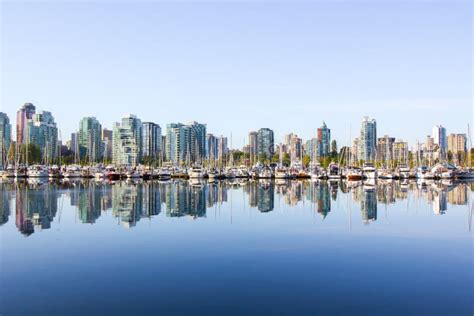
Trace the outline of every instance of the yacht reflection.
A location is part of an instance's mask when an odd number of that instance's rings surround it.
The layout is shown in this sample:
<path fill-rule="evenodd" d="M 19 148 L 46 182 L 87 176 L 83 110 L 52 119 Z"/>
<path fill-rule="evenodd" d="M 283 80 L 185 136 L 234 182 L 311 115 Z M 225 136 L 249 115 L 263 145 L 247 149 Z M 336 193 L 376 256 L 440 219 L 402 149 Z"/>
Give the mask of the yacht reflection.
<path fill-rule="evenodd" d="M 158 181 L 120 181 L 114 182 L 77 179 L 77 181 L 65 181 L 9 180 L 0 182 L 1 191 L 0 198 L 0 225 L 7 223 L 13 211 L 15 215 L 15 224 L 18 230 L 26 236 L 43 229 L 49 229 L 64 201 L 69 202 L 77 212 L 77 217 L 81 223 L 95 224 L 109 209 L 120 225 L 129 228 L 134 226 L 142 219 L 157 216 L 163 212 L 164 216 L 172 218 L 189 217 L 193 219 L 206 218 L 206 210 L 214 206 L 232 202 L 228 197 L 229 190 L 240 190 L 244 193 L 243 202 L 260 213 L 267 213 L 274 210 L 275 196 L 284 204 L 293 207 L 304 201 L 310 201 L 310 207 L 324 219 L 331 213 L 333 201 L 343 195 L 360 206 L 362 222 L 366 224 L 377 220 L 378 205 L 388 205 L 407 200 L 407 206 L 414 203 L 409 200 L 423 201 L 431 207 L 434 214 L 446 214 L 449 205 L 468 205 L 472 187 L 471 183 L 454 183 L 450 181 L 379 181 L 372 183 L 361 181 L 350 182 L 344 181 L 311 181 L 289 180 L 280 181 L 262 180 L 202 181 L 192 182 L 184 180 Z"/>

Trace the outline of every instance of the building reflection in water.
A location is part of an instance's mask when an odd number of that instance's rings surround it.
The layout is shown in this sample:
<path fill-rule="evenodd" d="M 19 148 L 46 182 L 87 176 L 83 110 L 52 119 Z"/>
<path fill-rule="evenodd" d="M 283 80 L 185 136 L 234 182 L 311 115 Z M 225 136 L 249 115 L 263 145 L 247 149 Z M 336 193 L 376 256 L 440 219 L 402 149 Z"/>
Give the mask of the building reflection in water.
<path fill-rule="evenodd" d="M 257 186 L 257 208 L 259 211 L 264 213 L 272 211 L 274 208 L 274 185 L 272 181 L 268 180 L 261 180 L 256 184 Z"/>
<path fill-rule="evenodd" d="M 323 218 L 327 218 L 326 217 L 331 210 L 331 196 L 335 196 L 333 192 L 334 188 L 333 181 L 330 186 L 330 184 L 326 182 L 321 182 L 316 188 L 316 195 L 317 211 L 320 215 Z M 331 189 L 330 191 L 330 187 L 331 185 Z M 330 192 L 331 190 L 331 194 L 330 196 Z"/>
<path fill-rule="evenodd" d="M 58 208 L 58 202 L 59 194 L 56 186 L 35 182 L 22 182 L 17 184 L 15 193 L 16 197 L 16 226 L 21 233 L 27 236 L 39 230 L 51 228 L 51 223 L 56 215 Z"/>
<path fill-rule="evenodd" d="M 7 223 L 12 212 L 11 205 L 15 207 L 16 227 L 25 237 L 38 230 L 50 228 L 52 223 L 65 196 L 69 197 L 71 205 L 75 207 L 80 222 L 92 224 L 98 221 L 103 212 L 112 210 L 112 214 L 123 227 L 134 227 L 142 218 L 151 218 L 158 215 L 163 211 L 166 217 L 190 217 L 194 219 L 206 217 L 206 210 L 218 204 L 230 203 L 228 197 L 228 190 L 243 190 L 250 207 L 262 213 L 273 212 L 276 194 L 280 201 L 292 207 L 304 200 L 309 201 L 315 211 L 324 219 L 331 211 L 332 200 L 343 194 L 360 206 L 362 222 L 367 223 L 377 220 L 378 203 L 386 205 L 410 198 L 417 200 L 423 200 L 431 206 L 434 214 L 445 214 L 448 209 L 448 203 L 452 205 L 467 205 L 471 189 L 470 184 L 446 182 L 418 182 L 380 181 L 375 185 L 369 185 L 362 182 L 320 181 L 291 181 L 287 180 L 273 181 L 268 180 L 244 181 L 191 182 L 183 180 L 163 182 L 154 181 L 122 182 L 113 183 L 90 181 L 66 181 L 52 182 L 36 181 L 0 182 L 1 197 L 0 225 Z"/>
<path fill-rule="evenodd" d="M 12 192 L 12 186 L 7 184 L 0 186 L 1 191 L 0 196 L 0 226 L 8 222 L 8 221 L 10 214 L 10 203 Z"/>
<path fill-rule="evenodd" d="M 364 186 L 362 189 L 362 193 L 360 203 L 361 213 L 362 219 L 365 224 L 377 220 L 377 197 L 376 188 L 373 186 Z"/>

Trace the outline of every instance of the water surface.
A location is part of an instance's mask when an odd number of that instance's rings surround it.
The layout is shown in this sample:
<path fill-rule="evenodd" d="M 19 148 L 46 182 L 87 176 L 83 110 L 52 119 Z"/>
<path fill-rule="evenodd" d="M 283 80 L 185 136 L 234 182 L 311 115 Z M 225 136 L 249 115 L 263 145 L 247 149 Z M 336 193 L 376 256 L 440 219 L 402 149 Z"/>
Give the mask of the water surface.
<path fill-rule="evenodd" d="M 114 183 L 87 181 L 49 183 L 38 181 L 0 183 L 1 227 L 0 315 L 131 315 L 150 314 L 173 315 L 373 315 L 473 315 L 473 271 L 471 213 L 468 206 L 473 184 L 446 182 L 378 182 L 376 186 L 345 182 L 277 181 L 242 181 L 194 183 L 184 181 L 122 182 Z"/>

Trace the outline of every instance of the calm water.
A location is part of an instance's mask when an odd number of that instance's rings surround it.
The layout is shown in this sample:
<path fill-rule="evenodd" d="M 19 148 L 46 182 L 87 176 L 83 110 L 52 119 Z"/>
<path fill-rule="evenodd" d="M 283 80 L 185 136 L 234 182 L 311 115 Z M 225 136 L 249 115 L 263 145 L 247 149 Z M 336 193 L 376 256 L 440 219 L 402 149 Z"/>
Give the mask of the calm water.
<path fill-rule="evenodd" d="M 469 198 L 473 185 L 466 183 L 419 183 L 379 182 L 374 188 L 360 183 L 293 181 L 287 182 L 241 181 L 194 184 L 184 181 L 109 184 L 92 181 L 54 183 L 29 182 L 19 183 L 1 183 L 0 213 L 1 237 L 0 315 L 138 315 L 142 314 L 179 315 L 199 314 L 212 315 L 473 315 L 473 251 Z"/>

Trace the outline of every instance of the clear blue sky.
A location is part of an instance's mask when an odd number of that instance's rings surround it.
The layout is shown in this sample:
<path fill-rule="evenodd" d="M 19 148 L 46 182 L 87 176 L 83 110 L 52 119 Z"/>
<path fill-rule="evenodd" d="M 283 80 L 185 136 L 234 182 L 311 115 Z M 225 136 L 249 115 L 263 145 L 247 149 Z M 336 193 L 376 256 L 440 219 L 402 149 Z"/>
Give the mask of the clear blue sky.
<path fill-rule="evenodd" d="M 274 128 L 278 142 L 287 132 L 294 132 L 305 138 L 313 137 L 324 119 L 341 145 L 348 142 L 350 125 L 353 138 L 358 132 L 362 116 L 366 115 L 377 118 L 379 135 L 387 134 L 410 141 L 424 140 L 434 124 L 444 124 L 449 132 L 465 132 L 473 117 L 472 105 L 473 74 L 472 23 L 473 10 L 471 1 L 417 2 L 409 1 L 345 2 L 242 2 L 226 3 L 102 2 L 68 3 L 56 1 L 48 3 L 1 2 L 1 87 L 0 108 L 14 121 L 16 110 L 25 102 L 32 102 L 40 109 L 52 111 L 66 141 L 82 116 L 95 116 L 108 128 L 124 114 L 133 113 L 143 120 L 158 122 L 164 130 L 167 123 L 195 121 L 207 123 L 209 133 L 232 135 L 234 147 L 243 145 L 249 131 L 264 127 Z"/>

